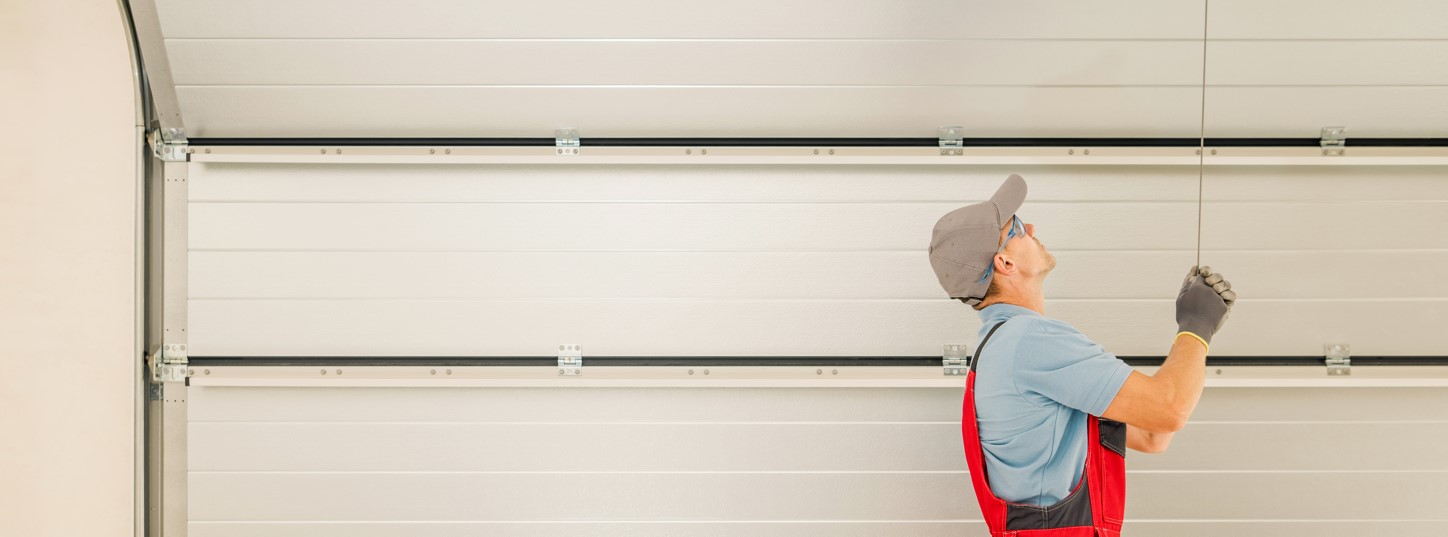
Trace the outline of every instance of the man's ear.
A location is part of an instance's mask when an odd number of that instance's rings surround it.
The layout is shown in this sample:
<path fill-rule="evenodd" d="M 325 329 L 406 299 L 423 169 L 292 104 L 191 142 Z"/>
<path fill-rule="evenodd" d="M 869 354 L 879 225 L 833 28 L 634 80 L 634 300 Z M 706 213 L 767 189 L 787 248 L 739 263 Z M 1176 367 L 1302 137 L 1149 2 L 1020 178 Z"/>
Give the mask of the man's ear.
<path fill-rule="evenodd" d="M 1003 253 L 1000 253 L 995 256 L 993 260 L 994 266 L 993 270 L 999 274 L 1013 274 L 1015 268 L 1012 260 Z"/>

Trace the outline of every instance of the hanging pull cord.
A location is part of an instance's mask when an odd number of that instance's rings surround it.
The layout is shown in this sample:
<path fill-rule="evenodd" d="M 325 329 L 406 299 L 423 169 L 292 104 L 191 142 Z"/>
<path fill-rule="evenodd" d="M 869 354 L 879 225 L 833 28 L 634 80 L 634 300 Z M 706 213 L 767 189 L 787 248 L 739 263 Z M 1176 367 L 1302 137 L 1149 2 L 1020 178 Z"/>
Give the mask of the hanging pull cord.
<path fill-rule="evenodd" d="M 1201 267 L 1201 260 L 1202 229 L 1203 215 L 1203 196 L 1205 145 L 1205 122 L 1206 96 L 1208 21 L 1210 0 L 1204 0 L 1202 72 L 1201 85 L 1201 111 L 1199 127 L 1199 176 L 1197 238 L 1195 266 Z"/>

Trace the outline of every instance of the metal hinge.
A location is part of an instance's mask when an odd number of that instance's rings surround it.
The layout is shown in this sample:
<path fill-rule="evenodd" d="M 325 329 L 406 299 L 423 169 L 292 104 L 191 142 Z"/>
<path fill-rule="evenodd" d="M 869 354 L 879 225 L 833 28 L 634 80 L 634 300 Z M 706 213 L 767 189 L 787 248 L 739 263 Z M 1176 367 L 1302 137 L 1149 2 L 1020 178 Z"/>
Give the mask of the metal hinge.
<path fill-rule="evenodd" d="M 1350 345 L 1345 344 L 1324 344 L 1326 357 L 1325 362 L 1327 369 L 1327 374 L 1331 376 L 1351 375 Z"/>
<path fill-rule="evenodd" d="M 583 363 L 581 349 L 581 345 L 573 344 L 569 345 L 559 345 L 558 361 L 559 375 L 581 375 Z"/>
<path fill-rule="evenodd" d="M 577 129 L 573 128 L 560 128 L 555 131 L 555 143 L 557 155 L 579 155 L 580 139 Z"/>
<path fill-rule="evenodd" d="M 187 161 L 189 153 L 188 140 L 182 128 L 166 128 L 164 129 L 153 129 L 147 135 L 147 140 L 153 151 L 153 155 L 163 161 L 174 162 Z"/>
<path fill-rule="evenodd" d="M 1320 145 L 1324 156 L 1342 156 L 1345 154 L 1346 136 L 1346 127 L 1339 126 L 1337 127 L 1326 127 L 1322 128 L 1321 133 Z"/>
<path fill-rule="evenodd" d="M 970 359 L 969 354 L 969 346 L 956 344 L 945 344 L 943 350 L 943 364 L 945 376 L 959 376 L 964 375 L 968 372 Z"/>
<path fill-rule="evenodd" d="M 939 140 L 940 154 L 946 156 L 958 156 L 963 154 L 963 127 L 959 126 L 946 126 L 939 129 L 940 136 Z"/>
<path fill-rule="evenodd" d="M 185 344 L 165 344 L 152 355 L 151 363 L 152 383 L 177 382 L 182 382 L 186 380 L 189 361 Z"/>

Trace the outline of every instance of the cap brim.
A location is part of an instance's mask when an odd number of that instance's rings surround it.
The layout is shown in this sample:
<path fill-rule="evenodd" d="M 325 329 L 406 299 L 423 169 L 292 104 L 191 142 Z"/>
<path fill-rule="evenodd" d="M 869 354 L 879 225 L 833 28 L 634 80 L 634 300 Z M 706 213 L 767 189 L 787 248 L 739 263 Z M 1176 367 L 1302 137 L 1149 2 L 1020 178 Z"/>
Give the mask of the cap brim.
<path fill-rule="evenodd" d="M 1001 224 L 1004 225 L 1004 221 L 1017 212 L 1025 200 L 1027 193 L 1027 185 L 1023 178 L 1016 174 L 1011 174 L 989 200 L 995 204 L 999 212 L 998 216 Z"/>

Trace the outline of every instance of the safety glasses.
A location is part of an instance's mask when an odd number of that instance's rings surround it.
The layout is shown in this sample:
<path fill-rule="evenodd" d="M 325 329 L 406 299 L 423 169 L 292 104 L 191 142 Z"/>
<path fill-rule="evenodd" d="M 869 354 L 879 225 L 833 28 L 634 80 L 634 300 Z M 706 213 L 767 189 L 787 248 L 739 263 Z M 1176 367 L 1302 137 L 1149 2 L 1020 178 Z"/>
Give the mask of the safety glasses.
<path fill-rule="evenodd" d="M 1024 223 L 1016 216 L 1013 214 L 1011 227 L 1007 234 L 1006 238 L 992 256 L 992 259 L 987 266 L 986 271 L 977 283 L 983 284 L 988 280 L 993 273 L 994 262 L 993 261 L 994 255 L 998 254 L 1003 250 L 1005 246 L 1012 238 L 1025 235 Z"/>

